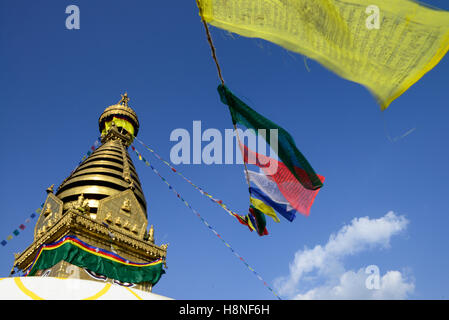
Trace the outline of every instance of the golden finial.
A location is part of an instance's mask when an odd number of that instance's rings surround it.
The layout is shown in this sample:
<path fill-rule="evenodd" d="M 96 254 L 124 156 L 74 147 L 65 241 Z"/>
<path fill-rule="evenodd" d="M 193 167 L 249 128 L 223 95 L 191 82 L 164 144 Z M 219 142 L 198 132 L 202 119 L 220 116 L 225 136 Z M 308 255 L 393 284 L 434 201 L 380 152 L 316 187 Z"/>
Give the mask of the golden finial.
<path fill-rule="evenodd" d="M 128 107 L 128 103 L 130 99 L 127 94 L 125 91 L 125 94 L 120 96 L 122 97 L 118 104 L 121 105 Z"/>
<path fill-rule="evenodd" d="M 54 191 L 54 184 L 53 184 L 48 188 L 47 188 L 46 192 L 49 193 L 53 193 Z"/>

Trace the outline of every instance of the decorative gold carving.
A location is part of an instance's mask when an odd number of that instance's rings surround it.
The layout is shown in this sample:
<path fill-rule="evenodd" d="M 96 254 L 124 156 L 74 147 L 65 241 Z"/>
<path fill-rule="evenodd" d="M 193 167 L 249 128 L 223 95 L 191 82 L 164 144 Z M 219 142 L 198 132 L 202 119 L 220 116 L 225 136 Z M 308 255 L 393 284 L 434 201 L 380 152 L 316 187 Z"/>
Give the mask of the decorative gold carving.
<path fill-rule="evenodd" d="M 110 224 L 112 221 L 112 216 L 111 212 L 108 212 L 105 218 L 104 219 L 105 222 L 109 222 Z"/>
<path fill-rule="evenodd" d="M 152 243 L 154 243 L 154 227 L 152 224 L 149 230 L 148 238 L 148 242 L 149 241 Z"/>
<path fill-rule="evenodd" d="M 127 107 L 128 107 L 128 102 L 129 104 L 130 99 L 127 94 L 126 91 L 124 95 L 121 95 L 122 98 L 121 99 L 118 103 L 119 105 L 123 105 Z"/>
<path fill-rule="evenodd" d="M 167 250 L 167 248 L 169 245 L 169 243 L 165 244 L 163 244 L 160 246 L 163 250 Z"/>
<path fill-rule="evenodd" d="M 123 228 L 127 230 L 130 230 L 130 225 L 129 221 L 126 220 L 123 225 Z"/>
<path fill-rule="evenodd" d="M 122 151 L 123 167 L 123 179 L 130 185 L 132 182 L 130 171 L 130 167 L 128 159 L 127 152 L 124 147 L 123 144 L 120 144 L 120 147 Z"/>
<path fill-rule="evenodd" d="M 128 189 L 116 195 L 108 197 L 99 201 L 99 205 L 96 218 L 103 222 L 107 216 L 110 221 L 114 221 L 111 227 L 126 233 L 131 236 L 139 238 L 143 240 L 147 226 L 146 214 L 133 191 Z M 120 216 L 121 225 L 117 226 L 115 223 Z M 122 228 L 126 220 L 129 224 L 126 229 Z"/>
<path fill-rule="evenodd" d="M 121 221 L 120 217 L 117 217 L 115 221 L 115 224 L 119 226 L 121 226 Z"/>
<path fill-rule="evenodd" d="M 131 210 L 131 203 L 129 199 L 125 199 L 121 208 L 124 211 L 129 213 Z"/>
<path fill-rule="evenodd" d="M 89 200 L 84 198 L 84 194 L 81 194 L 78 198 L 77 202 L 74 205 L 74 209 L 78 210 L 84 213 L 90 213 Z"/>
<path fill-rule="evenodd" d="M 63 206 L 63 202 L 57 197 L 52 193 L 48 193 L 47 198 L 44 204 L 43 208 L 42 213 L 39 217 L 34 230 L 34 234 L 35 240 L 38 236 L 38 231 L 48 224 L 51 219 L 53 220 L 52 224 L 56 223 L 56 221 L 62 217 Z"/>
<path fill-rule="evenodd" d="M 50 214 L 52 213 L 51 203 L 47 203 L 46 208 L 44 212 L 44 216 L 46 217 Z"/>
<path fill-rule="evenodd" d="M 42 236 L 37 238 L 14 262 L 21 270 L 26 270 L 31 264 L 39 249 L 42 244 L 54 242 L 68 234 L 76 234 L 81 236 L 82 240 L 108 250 L 111 244 L 110 229 L 102 224 L 94 221 L 76 211 L 69 210 L 52 228 L 48 230 L 44 229 Z M 120 248 L 120 254 L 131 261 L 141 262 L 150 261 L 160 258 L 165 260 L 166 256 L 166 246 L 157 246 L 148 242 L 131 237 L 119 231 L 115 231 L 113 240 L 114 246 Z"/>

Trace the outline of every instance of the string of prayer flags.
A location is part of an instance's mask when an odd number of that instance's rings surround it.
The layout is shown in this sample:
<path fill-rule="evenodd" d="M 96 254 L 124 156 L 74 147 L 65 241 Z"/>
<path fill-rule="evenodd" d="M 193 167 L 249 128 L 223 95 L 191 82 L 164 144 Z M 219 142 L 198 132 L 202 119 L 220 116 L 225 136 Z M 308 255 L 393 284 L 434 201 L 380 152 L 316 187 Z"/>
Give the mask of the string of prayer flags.
<path fill-rule="evenodd" d="M 13 239 L 13 235 L 17 237 L 20 233 L 19 228 L 22 232 L 23 231 L 26 229 L 26 224 L 30 223 L 31 221 L 32 218 L 33 220 L 36 216 L 36 213 L 33 212 L 29 217 L 29 218 L 26 219 L 24 224 L 20 224 L 17 229 L 14 230 L 11 234 L 6 237 L 6 240 L 2 240 L 0 243 L 2 246 L 6 246 L 8 242 L 9 241 Z M 42 209 L 43 205 L 42 204 L 41 208 L 36 209 L 36 211 L 34 212 L 40 213 Z"/>
<path fill-rule="evenodd" d="M 290 0 L 197 0 L 203 21 L 219 28 L 247 37 L 264 39 L 289 50 L 311 58 L 343 78 L 363 85 L 374 95 L 383 110 L 438 64 L 449 49 L 449 12 L 430 8 L 410 0 Z"/>
<path fill-rule="evenodd" d="M 91 149 L 87 151 L 86 155 L 84 155 L 80 162 L 77 164 L 79 165 L 85 160 L 94 152 L 101 142 L 101 138 L 99 137 L 90 148 Z"/>
<path fill-rule="evenodd" d="M 250 231 L 257 230 L 249 216 L 251 214 L 245 215 L 247 216 L 242 216 L 229 209 L 223 202 L 223 201 L 215 198 L 205 191 L 196 185 L 188 179 L 159 156 L 157 158 L 161 160 L 172 169 L 172 171 L 180 175 L 193 186 L 203 195 L 208 197 L 211 201 L 217 204 L 225 210 L 225 211 L 238 220 L 238 222 L 248 227 Z M 148 166 L 157 174 L 159 175 L 159 173 L 141 154 L 133 145 L 131 147 L 141 161 L 142 161 Z M 151 148 L 147 147 L 146 148 L 152 151 L 156 156 L 156 154 Z M 161 177 L 162 180 L 165 181 L 165 178 Z"/>
<path fill-rule="evenodd" d="M 251 267 L 241 255 L 218 233 L 212 225 L 211 225 L 186 201 L 166 179 L 161 175 L 157 169 L 153 167 L 151 163 L 143 157 L 141 161 L 145 162 L 146 165 L 151 168 L 154 173 L 162 180 L 175 195 L 179 199 L 183 202 L 185 206 L 189 208 L 201 221 L 208 229 L 218 237 L 221 241 L 250 271 L 263 283 L 266 288 L 280 300 L 282 300 L 281 298 L 255 270 L 255 269 Z M 238 219 L 242 219 L 238 221 L 243 224 L 248 225 L 249 215 L 244 217 L 237 215 Z M 131 149 L 135 152 L 138 157 L 140 153 L 133 145 Z"/>
<path fill-rule="evenodd" d="M 147 146 L 147 145 L 137 138 L 135 138 L 138 142 L 154 155 L 157 159 L 164 163 L 167 166 L 175 173 L 180 176 L 191 185 L 204 196 L 208 197 L 211 201 L 217 204 L 229 214 L 234 217 L 242 224 L 248 226 L 251 231 L 255 230 L 250 221 L 248 216 L 244 217 L 236 213 L 227 207 L 225 203 L 221 200 L 216 198 L 206 191 L 192 182 L 191 180 L 186 177 L 179 171 L 173 167 L 170 163 L 165 160 L 157 153 L 151 148 Z M 140 152 L 137 151 L 134 146 L 130 147 L 138 154 L 139 160 L 143 161 L 148 166 L 150 166 L 149 162 L 141 156 Z"/>

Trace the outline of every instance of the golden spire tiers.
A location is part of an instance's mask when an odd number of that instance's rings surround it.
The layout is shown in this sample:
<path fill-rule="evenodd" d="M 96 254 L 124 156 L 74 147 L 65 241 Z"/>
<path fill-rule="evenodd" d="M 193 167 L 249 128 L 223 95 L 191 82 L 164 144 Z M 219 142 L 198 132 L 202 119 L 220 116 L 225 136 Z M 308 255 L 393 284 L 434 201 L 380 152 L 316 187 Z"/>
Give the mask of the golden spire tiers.
<path fill-rule="evenodd" d="M 101 133 L 101 145 L 65 179 L 54 194 L 52 186 L 47 189 L 47 198 L 35 228 L 33 243 L 15 259 L 15 266 L 22 270 L 29 269 L 42 246 L 59 241 L 68 237 L 75 237 L 90 246 L 113 252 L 128 261 L 139 264 L 146 263 L 161 259 L 165 262 L 167 245 L 155 245 L 153 225 L 147 232 L 147 205 L 139 177 L 128 152 L 128 148 L 139 131 L 139 121 L 136 113 L 129 105 L 129 98 L 126 92 L 119 102 L 106 108 L 99 118 L 99 129 Z M 75 265 L 62 259 L 55 265 L 44 270 L 39 270 L 36 274 L 67 278 L 93 279 L 98 272 Z M 149 282 L 133 284 L 146 291 L 150 291 L 154 283 Z M 98 279 L 104 280 L 104 275 L 100 275 Z M 121 279 L 108 279 L 113 282 Z"/>
<path fill-rule="evenodd" d="M 142 208 L 146 212 L 146 202 L 136 170 L 132 161 L 127 151 L 127 147 L 131 144 L 139 129 L 139 124 L 137 116 L 134 110 L 128 106 L 129 98 L 125 92 L 120 101 L 115 105 L 109 106 L 101 115 L 99 119 L 99 129 L 102 134 L 101 139 L 103 144 L 91 154 L 59 187 L 57 191 L 56 196 L 64 202 L 64 209 L 66 210 L 75 204 L 81 195 L 88 200 L 88 204 L 90 209 L 90 213 L 94 214 L 98 211 L 99 200 L 115 195 L 128 189 L 132 190 Z"/>

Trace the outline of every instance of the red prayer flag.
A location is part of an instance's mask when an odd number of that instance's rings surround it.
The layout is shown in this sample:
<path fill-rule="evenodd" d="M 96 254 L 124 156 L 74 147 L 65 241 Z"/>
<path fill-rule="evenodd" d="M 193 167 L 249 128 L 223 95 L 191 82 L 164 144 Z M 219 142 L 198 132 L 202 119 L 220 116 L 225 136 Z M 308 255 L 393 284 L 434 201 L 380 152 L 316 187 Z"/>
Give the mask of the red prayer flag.
<path fill-rule="evenodd" d="M 310 212 L 310 209 L 320 189 L 312 190 L 304 188 L 286 166 L 285 164 L 277 160 L 251 150 L 245 145 L 241 144 L 244 161 L 249 164 L 253 164 L 261 168 L 268 177 L 274 181 L 275 181 L 280 191 L 293 208 L 305 215 L 308 216 Z M 303 169 L 295 167 L 298 176 L 301 176 L 305 174 Z M 321 182 L 324 182 L 325 178 L 323 176 L 317 175 Z"/>

